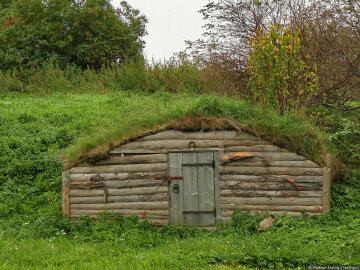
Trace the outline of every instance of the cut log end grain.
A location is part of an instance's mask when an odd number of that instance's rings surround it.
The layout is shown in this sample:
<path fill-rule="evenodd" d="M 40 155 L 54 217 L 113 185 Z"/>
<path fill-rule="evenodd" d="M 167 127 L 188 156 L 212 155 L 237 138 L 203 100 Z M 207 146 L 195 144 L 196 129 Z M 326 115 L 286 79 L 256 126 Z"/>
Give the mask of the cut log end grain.
<path fill-rule="evenodd" d="M 235 161 L 241 159 L 252 157 L 254 157 L 255 156 L 251 153 L 245 152 L 236 152 L 238 153 L 229 154 L 231 155 L 226 155 L 221 157 L 221 163 L 222 165 L 227 164 L 233 161 Z"/>

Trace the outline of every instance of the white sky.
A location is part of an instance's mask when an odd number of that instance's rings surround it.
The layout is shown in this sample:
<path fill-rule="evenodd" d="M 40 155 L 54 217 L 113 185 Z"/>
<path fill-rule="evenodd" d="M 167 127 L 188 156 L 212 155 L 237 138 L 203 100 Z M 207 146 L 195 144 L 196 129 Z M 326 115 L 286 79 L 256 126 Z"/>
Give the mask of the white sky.
<path fill-rule="evenodd" d="M 142 14 L 146 15 L 149 21 L 147 25 L 147 30 L 148 34 L 145 38 L 146 43 L 145 54 L 148 59 L 162 60 L 167 59 L 175 53 L 185 49 L 186 47 L 184 40 L 195 40 L 200 38 L 203 31 L 202 27 L 204 23 L 201 14 L 197 12 L 209 1 L 206 0 L 126 0 L 133 7 L 140 10 Z M 120 0 L 112 0 L 114 6 L 119 6 Z"/>

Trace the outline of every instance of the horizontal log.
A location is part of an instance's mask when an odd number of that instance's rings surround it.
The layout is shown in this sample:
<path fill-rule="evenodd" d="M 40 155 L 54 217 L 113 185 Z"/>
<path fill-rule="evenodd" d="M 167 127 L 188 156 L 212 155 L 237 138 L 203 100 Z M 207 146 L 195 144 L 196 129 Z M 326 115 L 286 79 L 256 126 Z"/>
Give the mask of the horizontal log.
<path fill-rule="evenodd" d="M 128 164 L 157 163 L 166 163 L 167 161 L 167 155 L 165 154 L 150 154 L 148 155 L 141 155 L 121 156 L 114 156 L 110 157 L 105 160 L 98 162 L 97 162 L 93 164 L 97 166 L 102 165 Z"/>
<path fill-rule="evenodd" d="M 110 152 L 111 155 L 115 155 L 124 154 L 128 155 L 129 154 L 165 154 L 169 152 L 170 151 L 187 151 L 189 150 L 188 146 L 183 148 L 162 149 L 146 150 L 148 149 L 138 149 L 132 150 L 134 149 L 127 150 L 129 149 L 121 150 L 114 150 Z M 216 151 L 223 152 L 223 148 L 214 147 L 205 148 L 207 149 L 205 150 L 212 151 Z"/>
<path fill-rule="evenodd" d="M 91 174 L 71 174 L 70 177 L 71 182 L 74 182 L 89 181 L 93 178 L 99 178 L 103 180 L 109 180 L 107 181 L 114 180 L 114 181 L 121 180 L 142 179 L 153 179 L 157 178 L 166 177 L 168 174 L 168 170 L 163 170 L 165 171 L 149 172 L 135 172 L 129 173 L 113 173 Z"/>
<path fill-rule="evenodd" d="M 224 149 L 225 152 L 289 152 L 287 149 L 281 148 L 277 146 L 273 145 L 254 145 L 252 146 L 225 146 Z"/>
<path fill-rule="evenodd" d="M 287 167 L 291 168 L 295 167 L 308 168 L 319 168 L 319 166 L 313 162 L 308 160 L 300 161 L 268 161 L 260 159 L 256 161 L 251 161 L 248 159 L 244 159 L 242 160 L 233 161 L 231 162 L 226 164 L 225 166 L 241 166 L 262 167 Z"/>
<path fill-rule="evenodd" d="M 70 200 L 71 198 L 72 197 L 83 197 L 100 196 L 104 196 L 105 192 L 103 189 L 94 189 L 92 190 L 71 190 L 70 193 Z"/>
<path fill-rule="evenodd" d="M 166 149 L 167 150 L 176 149 L 189 148 L 189 144 L 192 140 L 185 140 L 182 139 L 178 140 L 169 140 L 147 141 L 136 141 L 128 143 L 114 149 L 113 151 L 130 150 L 136 150 L 140 149 L 149 150 Z M 219 148 L 223 148 L 223 140 L 194 140 L 195 144 L 196 144 L 196 148 L 208 148 L 212 147 Z"/>
<path fill-rule="evenodd" d="M 150 164 L 142 164 L 120 165 L 111 165 L 103 166 L 81 167 L 74 167 L 68 171 L 72 174 L 99 174 L 110 173 L 133 172 L 151 172 L 164 171 L 168 169 L 168 167 L 167 163 L 152 163 Z"/>
<path fill-rule="evenodd" d="M 257 140 L 242 140 L 244 139 L 237 140 L 233 139 L 235 140 L 223 140 L 223 143 L 224 147 L 229 146 L 247 146 L 264 145 L 272 145 L 270 144 L 272 143 L 261 140 L 255 139 Z"/>
<path fill-rule="evenodd" d="M 294 206 L 298 205 L 307 206 L 322 205 L 322 198 L 268 198 L 262 197 L 264 198 L 258 197 L 250 198 L 228 197 L 220 197 L 220 203 L 230 204 L 234 204 L 235 206 L 246 205 L 276 205 L 280 206 L 283 205 Z"/>
<path fill-rule="evenodd" d="M 246 140 L 260 140 L 259 138 L 246 133 L 239 133 L 236 131 L 219 131 L 197 132 L 187 132 L 172 130 L 161 132 L 153 135 L 147 136 L 137 140 L 137 141 L 172 140 L 241 140 L 239 139 Z"/>
<path fill-rule="evenodd" d="M 145 221 L 149 223 L 150 225 L 155 226 L 161 226 L 169 223 L 169 219 L 167 217 L 163 217 L 155 216 L 155 218 L 150 217 L 148 218 L 142 219 L 141 216 L 137 216 L 139 217 L 139 222 L 143 222 Z M 97 218 L 96 214 L 91 215 L 91 214 L 86 215 L 82 214 L 78 215 L 74 215 L 70 216 L 70 220 L 76 220 L 81 216 L 89 216 L 95 219 L 97 219 Z"/>
<path fill-rule="evenodd" d="M 141 195 L 152 194 L 167 193 L 168 191 L 168 187 L 166 186 L 160 186 L 158 187 L 143 187 L 133 188 L 111 189 L 107 189 L 107 192 L 108 196 L 115 196 L 134 195 Z M 70 193 L 70 197 L 83 197 L 100 196 L 104 194 L 104 190 L 71 190 Z"/>
<path fill-rule="evenodd" d="M 135 179 L 131 180 L 119 180 L 115 181 L 111 180 L 102 181 L 100 184 L 104 185 L 104 183 L 107 188 L 113 189 L 118 188 L 123 188 L 144 187 L 150 187 L 167 186 L 167 182 L 161 179 L 162 180 L 144 179 Z M 89 181 L 85 182 L 77 182 L 73 181 L 72 184 L 71 188 L 74 189 L 83 189 L 84 185 L 90 185 L 94 182 Z M 99 185 L 99 182 L 95 182 L 96 183 Z"/>
<path fill-rule="evenodd" d="M 231 190 L 227 189 L 225 190 L 221 190 L 220 195 L 220 196 L 227 197 L 244 197 L 242 198 L 251 197 L 280 197 L 284 198 L 289 197 L 300 197 L 317 198 L 322 197 L 322 193 L 321 190 L 317 191 L 293 191 L 285 190 L 277 191 L 271 190 L 273 191 L 265 190 Z"/>
<path fill-rule="evenodd" d="M 302 213 L 300 212 L 282 211 L 269 211 L 269 214 L 276 215 L 287 215 L 296 218 L 298 218 L 302 216 Z M 222 217 L 222 219 L 224 222 L 225 223 L 230 223 L 232 220 L 232 216 L 226 216 Z M 322 213 L 304 213 L 310 217 L 315 215 L 319 215 Z M 260 214 L 262 212 L 257 211 L 253 211 L 255 212 L 250 213 L 254 215 L 256 214 Z"/>
<path fill-rule="evenodd" d="M 282 176 L 274 175 L 267 175 L 263 176 L 251 175 L 221 175 L 220 178 L 221 181 L 231 181 L 252 182 L 289 182 L 289 180 L 295 182 L 295 183 L 300 182 L 304 182 L 304 183 L 308 182 L 310 183 L 314 182 L 318 182 L 322 183 L 322 176 L 300 176 L 280 175 Z"/>
<path fill-rule="evenodd" d="M 320 176 L 324 173 L 322 168 L 300 168 L 278 167 L 249 167 L 243 166 L 245 167 L 235 166 L 220 166 L 220 174 L 253 175 L 303 175 Z"/>
<path fill-rule="evenodd" d="M 290 216 L 295 217 L 299 217 L 301 216 L 301 212 L 282 211 L 281 211 L 269 211 L 269 214 L 280 214 L 284 215 L 288 214 Z M 221 211 L 221 213 L 222 217 L 226 218 L 227 217 L 232 217 L 233 215 L 233 211 Z M 256 214 L 260 214 L 264 211 L 251 211 L 254 216 Z"/>
<path fill-rule="evenodd" d="M 127 149 L 121 150 L 115 149 L 111 151 L 110 150 L 110 155 L 116 156 L 122 154 L 138 155 L 145 154 L 168 154 L 166 153 L 170 150 L 164 149 L 153 149 L 149 150 L 145 149 Z M 175 149 L 178 150 L 182 150 L 180 149 Z M 175 150 L 174 148 L 173 150 Z"/>
<path fill-rule="evenodd" d="M 169 197 L 167 193 L 158 193 L 160 194 L 140 195 L 136 195 L 114 196 L 108 196 L 107 199 L 107 203 L 131 202 L 141 202 L 162 201 L 168 201 Z M 104 196 L 94 196 L 90 197 L 71 197 L 71 203 L 76 204 L 94 204 L 103 203 L 104 201 Z"/>
<path fill-rule="evenodd" d="M 105 211 L 111 213 L 115 213 L 126 216 L 138 216 L 144 218 L 153 216 L 157 217 L 161 217 L 168 218 L 169 214 L 169 210 L 137 210 L 119 209 L 118 209 L 110 211 Z M 78 216 L 82 215 L 87 216 L 92 215 L 96 215 L 104 211 L 102 210 L 71 210 L 71 216 Z"/>
<path fill-rule="evenodd" d="M 297 161 L 306 160 L 306 158 L 301 156 L 294 153 L 288 152 L 273 152 L 251 151 L 251 152 L 254 156 L 264 158 L 268 161 Z M 239 151 L 225 151 L 224 155 L 234 154 L 235 153 Z"/>
<path fill-rule="evenodd" d="M 311 168 L 320 168 L 320 166 L 313 162 L 309 160 L 306 160 L 302 161 L 269 161 L 269 166 L 278 167 L 294 167 Z"/>
<path fill-rule="evenodd" d="M 167 182 L 163 180 L 142 179 L 134 179 L 133 180 L 129 180 L 109 181 L 104 181 L 105 185 L 109 188 L 124 188 L 143 187 L 150 187 L 167 186 Z"/>
<path fill-rule="evenodd" d="M 220 181 L 220 188 L 223 190 L 229 189 L 232 190 L 268 190 L 277 191 L 284 190 L 297 191 L 316 190 L 321 191 L 322 184 L 317 182 L 315 183 L 302 183 L 280 182 L 249 182 L 229 181 Z"/>
<path fill-rule="evenodd" d="M 143 195 L 152 194 L 167 193 L 168 191 L 168 187 L 166 186 L 160 186 L 158 187 L 145 187 L 131 188 L 113 189 L 109 189 L 108 192 L 109 196 L 114 196 L 133 195 Z"/>
<path fill-rule="evenodd" d="M 127 202 L 123 203 L 91 204 L 72 204 L 70 201 L 70 209 L 73 210 L 105 210 L 126 209 L 148 210 L 164 210 L 168 209 L 169 205 L 168 201 L 160 201 L 158 202 Z"/>
<path fill-rule="evenodd" d="M 220 165 L 227 166 L 232 166 L 249 167 L 267 167 L 268 162 L 267 162 L 264 160 L 255 162 L 247 161 L 245 158 L 244 160 L 232 161 L 228 163 L 223 163 Z"/>
<path fill-rule="evenodd" d="M 275 205 L 242 205 L 226 204 L 222 203 L 219 208 L 223 211 L 227 210 L 232 211 L 236 209 L 247 211 L 285 211 L 300 212 L 304 212 L 321 213 L 323 208 L 321 207 L 323 206 L 289 206 L 285 205 L 281 206 Z"/>

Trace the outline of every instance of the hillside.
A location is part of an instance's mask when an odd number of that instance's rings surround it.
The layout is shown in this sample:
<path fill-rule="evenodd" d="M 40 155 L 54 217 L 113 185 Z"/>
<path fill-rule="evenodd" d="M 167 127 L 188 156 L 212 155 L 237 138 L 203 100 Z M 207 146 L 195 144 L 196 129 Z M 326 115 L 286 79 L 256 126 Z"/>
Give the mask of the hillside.
<path fill-rule="evenodd" d="M 98 223 L 84 218 L 78 225 L 62 219 L 61 208 L 61 173 L 64 168 L 64 158 L 69 162 L 95 158 L 106 154 L 109 148 L 136 133 L 145 131 L 166 123 L 194 115 L 229 119 L 239 126 L 279 145 L 287 147 L 320 163 L 326 162 L 329 136 L 303 117 L 288 113 L 281 115 L 264 106 L 213 95 L 154 93 L 121 91 L 104 94 L 25 94 L 15 93 L 1 94 L 0 105 L 0 159 L 1 163 L 0 182 L 0 265 L 18 268 L 58 267 L 68 269 L 80 262 L 90 268 L 102 267 L 105 263 L 110 269 L 127 265 L 136 268 L 209 268 L 232 267 L 240 264 L 246 267 L 260 267 L 277 268 L 299 266 L 310 264 L 360 264 L 359 186 L 352 184 L 335 184 L 332 188 L 332 210 L 328 215 L 311 218 L 300 218 L 280 217 L 270 231 L 261 234 L 256 231 L 261 217 L 252 217 L 243 213 L 236 213 L 230 226 L 221 225 L 216 233 L 202 232 L 195 228 L 186 228 L 170 225 L 162 228 L 150 227 L 145 223 L 140 224 L 133 218 L 109 220 L 104 216 Z M 217 128 L 191 124 L 184 123 L 183 127 L 198 129 Z"/>
<path fill-rule="evenodd" d="M 306 269 L 313 265 L 360 265 L 360 43 L 360 1 L 296 0 L 284 1 L 210 0 L 196 13 L 190 14 L 185 8 L 196 8 L 189 2 L 166 3 L 142 1 L 78 0 L 0 0 L 0 269 Z M 165 130 L 202 131 L 230 129 L 238 131 L 213 132 L 224 160 L 253 155 L 252 159 L 239 160 L 222 165 L 217 153 L 166 153 L 176 145 L 165 136 L 167 146 L 160 149 L 162 164 L 148 154 L 150 149 L 141 149 L 143 159 L 153 165 L 146 164 L 134 155 L 134 149 L 112 151 L 117 164 L 126 160 L 126 164 L 96 167 L 97 161 L 108 157 L 112 150 L 141 137 Z M 185 41 L 186 50 L 180 52 L 173 36 L 180 37 L 182 27 L 187 36 L 197 27 L 187 16 L 203 16 L 203 34 L 194 40 Z M 171 58 L 161 60 L 155 55 L 149 60 L 151 39 L 161 48 L 165 47 L 175 53 Z M 189 226 L 167 225 L 167 218 L 173 221 L 180 216 L 186 222 L 178 224 L 211 225 L 212 232 Z M 151 226 L 144 210 L 161 215 L 161 226 Z M 259 233 L 260 224 L 272 214 L 276 215 L 272 227 Z M 278 215 L 280 210 L 296 210 L 296 218 Z M 202 219 L 212 216 L 209 223 L 186 223 L 188 219 Z M 328 213 L 329 173 L 331 169 L 331 208 Z M 239 209 L 270 209 L 278 212 L 246 212 Z M 194 144 L 184 140 L 182 132 L 169 131 L 164 133 L 181 133 L 181 147 Z M 167 27 L 168 33 L 152 25 L 155 21 Z M 163 24 L 177 19 L 184 23 L 180 25 Z M 149 142 L 151 149 L 166 144 Z M 65 212 L 74 220 L 70 221 L 62 212 L 62 197 Z M 148 15 L 141 12 L 146 6 L 152 9 Z M 160 206 L 162 212 L 152 209 L 151 204 Z M 159 13 L 155 20 L 148 16 L 153 12 Z M 155 169 L 161 171 L 161 177 L 155 177 Z M 80 166 L 95 165 L 87 171 Z M 119 213 L 140 215 L 122 217 Z M 155 193 L 161 195 L 161 201 L 156 201 Z M 97 212 L 109 208 L 115 212 Z M 233 140 L 224 139 L 230 132 Z M 97 214 L 91 218 L 80 214 Z M 138 2 L 140 9 L 130 6 Z M 239 150 L 250 153 L 239 155 Z M 186 160 L 192 155 L 194 162 Z M 292 159 L 307 159 L 299 162 Z"/>

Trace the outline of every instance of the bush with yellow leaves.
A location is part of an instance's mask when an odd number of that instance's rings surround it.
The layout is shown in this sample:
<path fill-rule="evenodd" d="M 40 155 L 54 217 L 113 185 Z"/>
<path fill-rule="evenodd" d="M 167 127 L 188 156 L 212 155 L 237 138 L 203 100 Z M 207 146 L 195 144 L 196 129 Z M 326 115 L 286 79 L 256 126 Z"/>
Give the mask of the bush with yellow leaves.
<path fill-rule="evenodd" d="M 318 91 L 318 77 L 316 74 L 316 66 L 310 67 L 301 56 L 301 43 L 298 30 L 287 29 L 279 25 L 271 27 L 270 31 L 258 30 L 255 37 L 250 40 L 251 49 L 248 64 L 248 70 L 250 77 L 249 86 L 254 96 L 255 100 L 270 104 L 276 107 L 282 112 L 292 109 L 298 110 L 309 103 Z"/>

